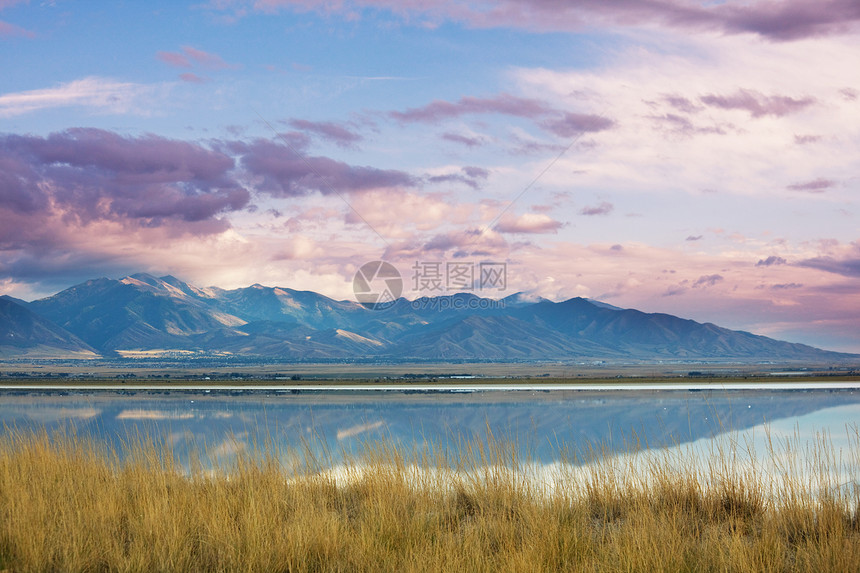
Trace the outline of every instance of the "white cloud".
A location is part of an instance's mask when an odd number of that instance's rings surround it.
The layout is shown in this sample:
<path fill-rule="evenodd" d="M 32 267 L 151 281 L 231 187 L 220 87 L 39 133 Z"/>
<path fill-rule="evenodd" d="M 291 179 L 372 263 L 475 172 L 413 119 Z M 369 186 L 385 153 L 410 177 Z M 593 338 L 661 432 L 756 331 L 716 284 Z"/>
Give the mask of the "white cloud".
<path fill-rule="evenodd" d="M 143 104 L 144 98 L 152 97 L 161 87 L 125 82 L 119 82 L 107 78 L 88 77 L 61 84 L 56 87 L 0 95 L 0 117 L 11 117 L 45 109 L 68 107 L 85 107 L 109 113 L 141 113 L 150 106 Z"/>

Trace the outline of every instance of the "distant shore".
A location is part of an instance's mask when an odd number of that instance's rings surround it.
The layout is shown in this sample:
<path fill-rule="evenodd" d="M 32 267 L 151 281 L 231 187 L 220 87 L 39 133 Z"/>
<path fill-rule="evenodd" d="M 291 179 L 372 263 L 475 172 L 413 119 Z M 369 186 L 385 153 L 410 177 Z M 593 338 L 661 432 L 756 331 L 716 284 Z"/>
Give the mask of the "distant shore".
<path fill-rule="evenodd" d="M 713 378 L 702 381 L 693 381 L 689 378 L 623 379 L 611 379 L 599 378 L 586 380 L 532 379 L 515 380 L 505 379 L 472 379 L 468 381 L 448 379 L 429 383 L 425 380 L 411 382 L 336 380 L 311 380 L 302 382 L 262 380 L 244 381 L 220 380 L 193 381 L 187 380 L 118 382 L 112 379 L 86 379 L 70 380 L 44 379 L 37 381 L 30 379 L 14 379 L 0 380 L 0 391 L 138 391 L 259 392 L 299 393 L 356 392 L 433 393 L 514 392 L 600 391 L 646 392 L 657 391 L 768 390 L 860 390 L 860 376 L 829 377 L 805 377 L 796 379 L 776 378 Z"/>

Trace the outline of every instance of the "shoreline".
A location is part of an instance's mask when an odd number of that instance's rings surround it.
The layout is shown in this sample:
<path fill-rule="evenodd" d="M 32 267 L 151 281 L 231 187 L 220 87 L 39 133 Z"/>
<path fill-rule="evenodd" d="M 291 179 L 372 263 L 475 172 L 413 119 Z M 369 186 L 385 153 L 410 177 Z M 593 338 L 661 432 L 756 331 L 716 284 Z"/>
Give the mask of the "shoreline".
<path fill-rule="evenodd" d="M 860 390 L 860 380 L 819 380 L 756 382 L 731 380 L 703 383 L 676 382 L 645 382 L 637 383 L 596 381 L 587 383 L 577 382 L 564 383 L 550 382 L 506 383 L 491 382 L 463 384 L 447 383 L 428 384 L 414 383 L 355 383 L 351 382 L 287 384 L 248 383 L 244 384 L 190 384 L 186 382 L 133 384 L 111 382 L 102 384 L 90 382 L 70 383 L 42 383 L 0 384 L 0 392 L 41 391 L 87 392 L 92 391 L 119 392 L 142 392 L 187 391 L 208 393 L 235 392 L 316 393 L 355 393 L 452 394 L 484 392 L 558 392 L 563 391 L 634 392 L 683 391 L 693 392 L 708 391 L 799 391 L 822 390 Z"/>

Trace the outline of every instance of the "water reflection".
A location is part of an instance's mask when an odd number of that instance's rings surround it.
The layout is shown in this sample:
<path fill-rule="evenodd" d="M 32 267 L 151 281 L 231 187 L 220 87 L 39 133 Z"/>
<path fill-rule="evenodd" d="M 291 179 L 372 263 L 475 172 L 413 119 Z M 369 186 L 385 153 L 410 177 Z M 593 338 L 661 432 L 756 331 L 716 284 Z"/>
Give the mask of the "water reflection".
<path fill-rule="evenodd" d="M 194 451 L 204 450 L 211 458 L 226 459 L 240 452 L 268 445 L 285 452 L 297 448 L 335 460 L 358 451 L 367 443 L 382 439 L 405 448 L 455 448 L 459 442 L 485 442 L 489 436 L 514 443 L 535 462 L 553 463 L 563 451 L 570 460 L 597 447 L 611 453 L 692 443 L 730 431 L 752 430 L 787 426 L 805 432 L 824 421 L 829 428 L 857 422 L 860 412 L 860 392 L 852 390 L 798 391 L 720 390 L 693 392 L 682 390 L 646 392 L 543 391 L 412 394 L 400 392 L 298 393 L 215 391 L 61 393 L 46 391 L 0 393 L 0 424 L 20 429 L 72 427 L 79 435 L 91 436 L 118 448 L 136 436 L 147 435 L 170 446 L 183 461 Z"/>

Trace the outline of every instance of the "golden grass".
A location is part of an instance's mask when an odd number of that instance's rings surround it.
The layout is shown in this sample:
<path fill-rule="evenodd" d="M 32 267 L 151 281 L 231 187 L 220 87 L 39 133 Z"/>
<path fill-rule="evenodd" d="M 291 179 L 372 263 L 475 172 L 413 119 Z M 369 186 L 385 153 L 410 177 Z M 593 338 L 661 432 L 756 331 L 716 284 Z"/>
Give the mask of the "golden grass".
<path fill-rule="evenodd" d="M 808 571 L 857 571 L 860 566 L 860 528 L 857 491 L 820 488 L 845 461 L 828 451 L 814 457 L 813 477 L 791 462 L 776 462 L 780 479 L 775 481 L 762 464 L 738 464 L 737 443 L 704 464 L 697 464 L 677 449 L 637 458 L 596 455 L 589 465 L 556 465 L 550 483 L 528 468 L 536 466 L 518 458 L 517 450 L 497 441 L 461 445 L 455 453 L 404 452 L 384 443 L 370 445 L 364 454 L 336 467 L 310 454 L 283 456 L 276 448 L 263 446 L 207 469 L 200 462 L 183 468 L 170 451 L 142 437 L 113 452 L 97 442 L 68 433 L 7 431 L 0 439 L 0 570 L 15 571 Z M 848 467 L 857 467 L 857 450 L 850 452 Z"/>

